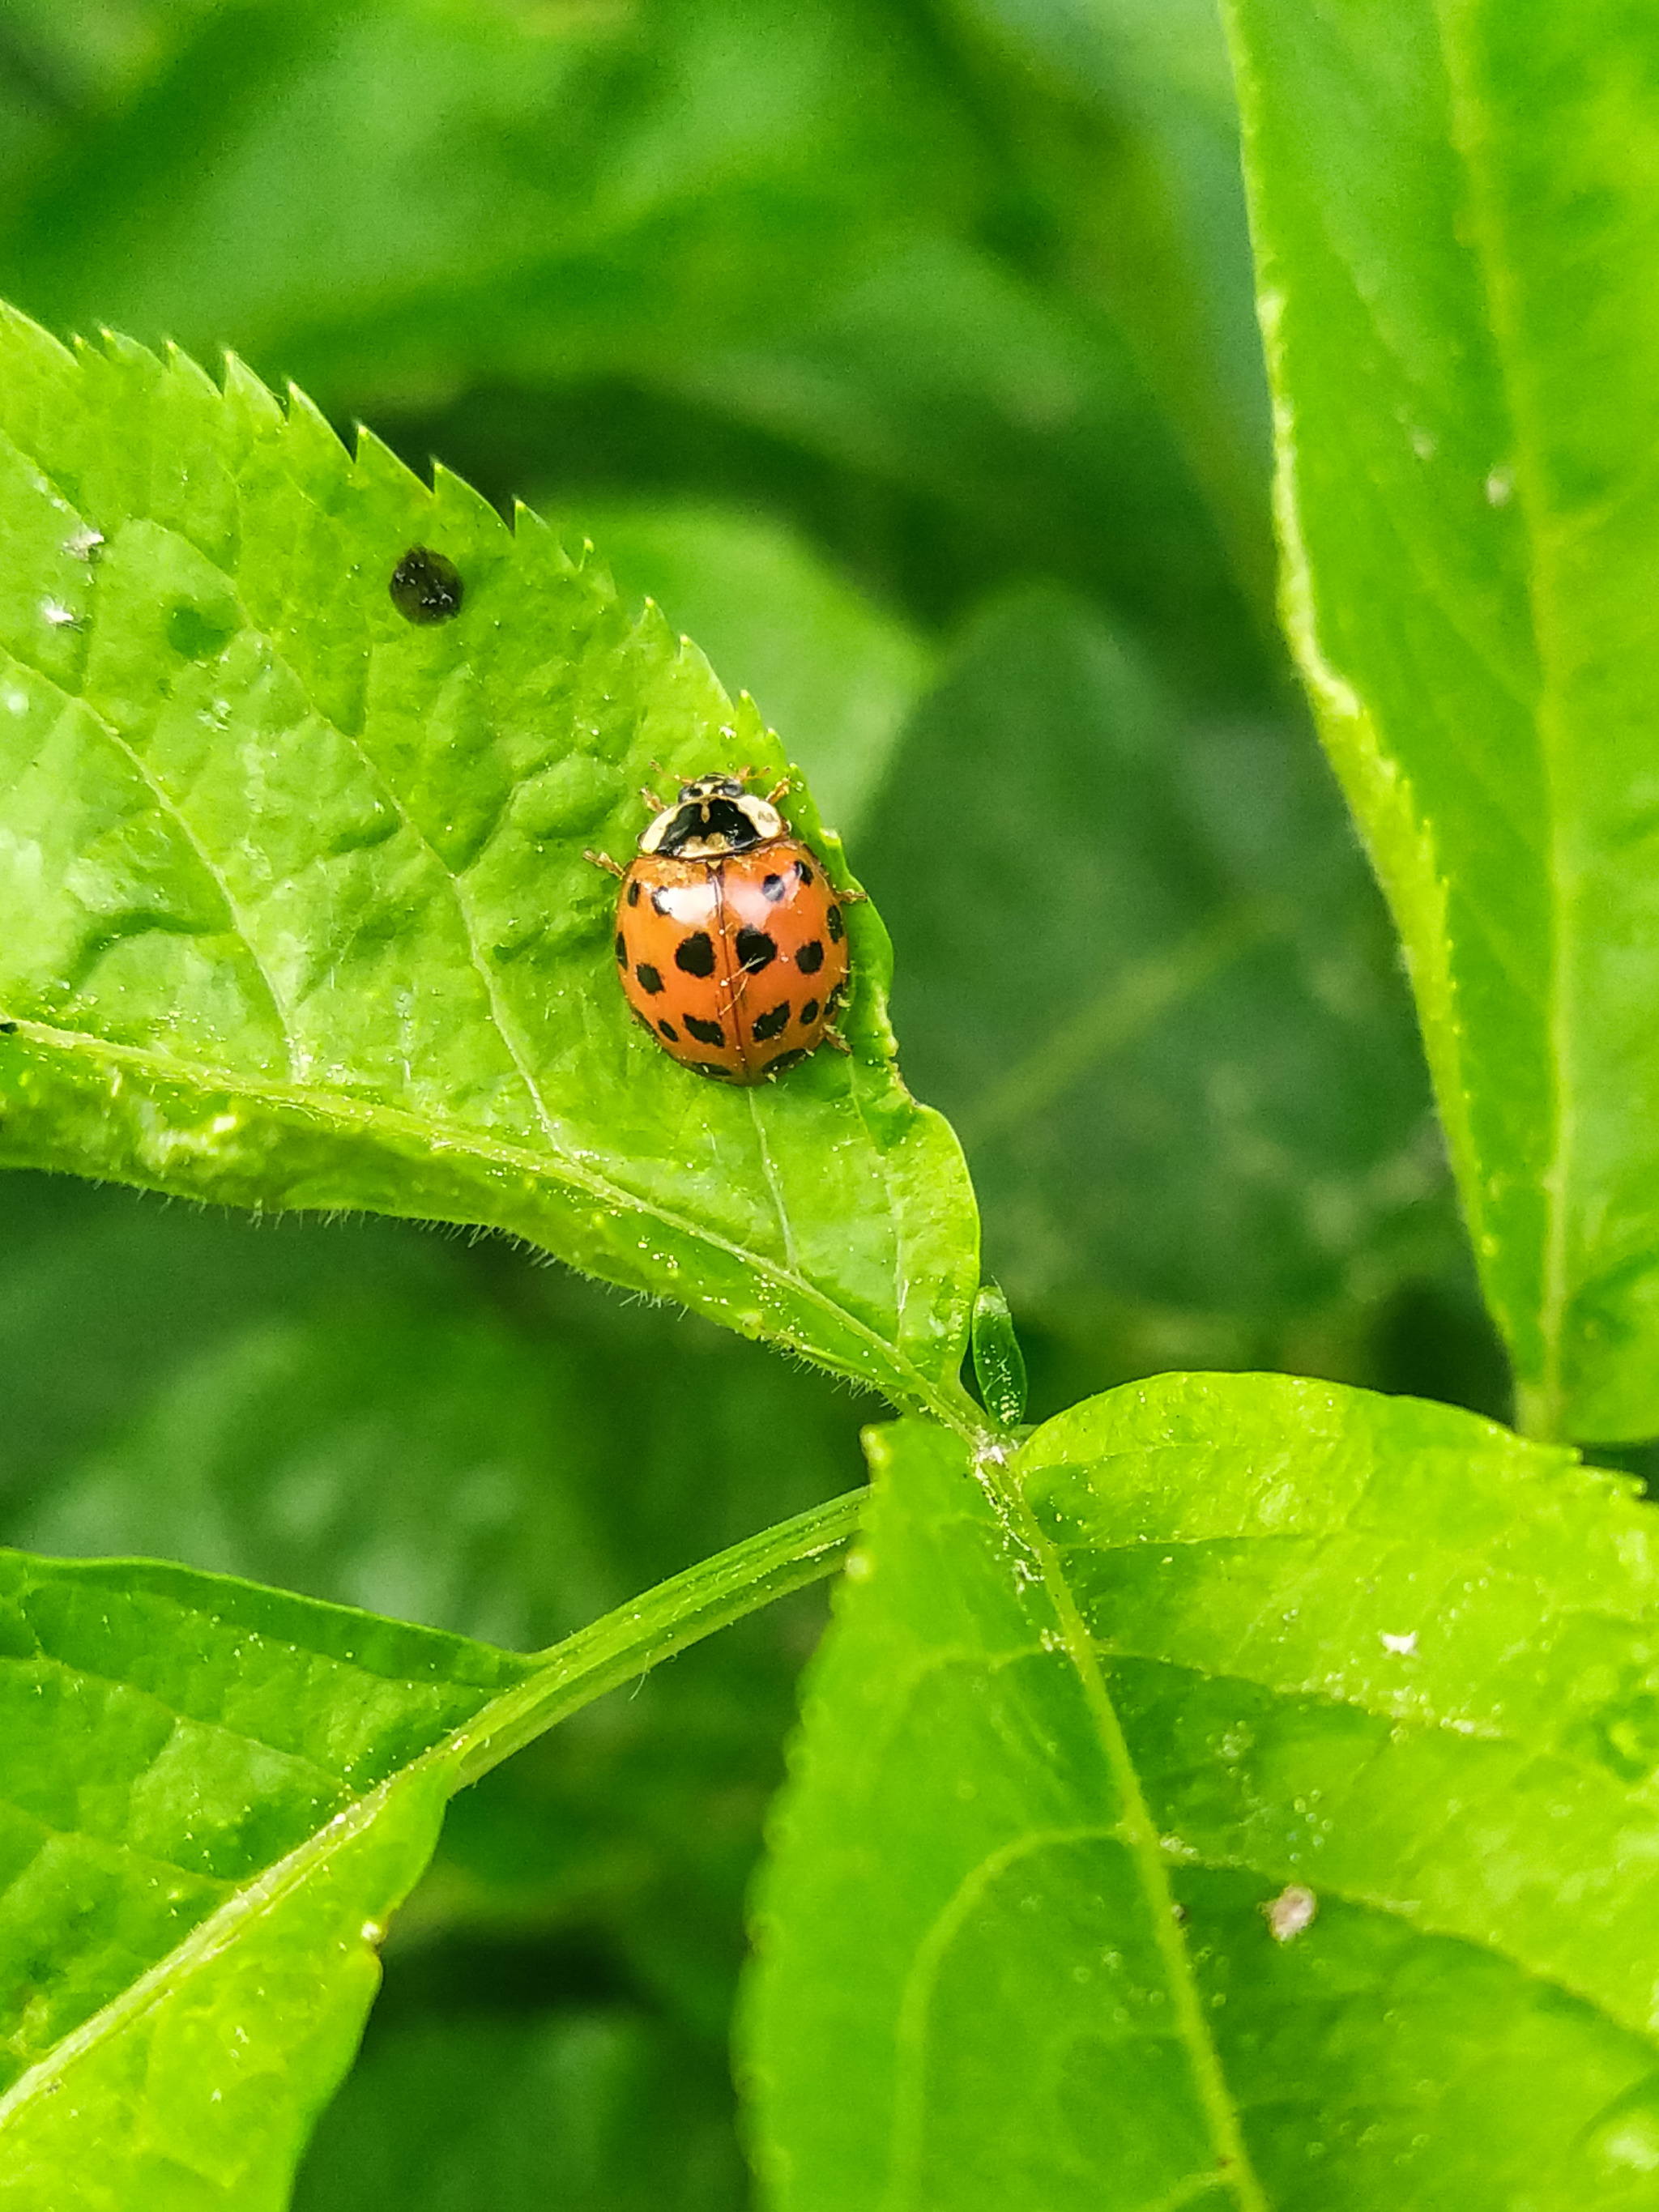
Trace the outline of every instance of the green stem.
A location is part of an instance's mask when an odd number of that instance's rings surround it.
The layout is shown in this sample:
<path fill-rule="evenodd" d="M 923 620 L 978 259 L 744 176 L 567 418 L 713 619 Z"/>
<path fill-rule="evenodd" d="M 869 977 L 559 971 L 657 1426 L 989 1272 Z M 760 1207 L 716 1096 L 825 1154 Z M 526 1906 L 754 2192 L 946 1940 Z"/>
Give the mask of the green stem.
<path fill-rule="evenodd" d="M 536 1656 L 537 1672 L 489 1705 L 449 1742 L 453 1791 L 468 1786 L 541 1734 L 611 1690 L 778 1597 L 834 1573 L 844 1560 L 857 1534 L 868 1492 L 859 1489 L 777 1525 L 693 1566 Z"/>

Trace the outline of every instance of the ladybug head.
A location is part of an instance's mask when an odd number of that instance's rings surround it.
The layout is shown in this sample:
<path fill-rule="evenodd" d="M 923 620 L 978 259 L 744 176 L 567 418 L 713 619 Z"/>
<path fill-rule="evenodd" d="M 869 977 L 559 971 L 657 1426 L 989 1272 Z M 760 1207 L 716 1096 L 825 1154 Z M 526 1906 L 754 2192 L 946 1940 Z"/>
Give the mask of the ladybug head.
<path fill-rule="evenodd" d="M 741 853 L 786 834 L 786 826 L 777 811 L 768 800 L 746 793 L 742 780 L 722 775 L 707 775 L 682 783 L 677 801 L 657 815 L 639 840 L 639 851 L 692 860 L 713 860 Z"/>
<path fill-rule="evenodd" d="M 680 804 L 720 798 L 738 799 L 745 796 L 743 779 L 712 773 L 681 783 L 678 797 Z"/>

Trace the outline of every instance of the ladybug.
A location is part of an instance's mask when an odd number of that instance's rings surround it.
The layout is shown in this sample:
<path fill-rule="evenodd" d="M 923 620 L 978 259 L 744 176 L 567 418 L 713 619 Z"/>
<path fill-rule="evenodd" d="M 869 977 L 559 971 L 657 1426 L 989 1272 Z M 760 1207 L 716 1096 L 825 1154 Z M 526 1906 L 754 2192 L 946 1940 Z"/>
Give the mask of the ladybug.
<path fill-rule="evenodd" d="M 621 878 L 614 948 L 623 990 L 639 1020 L 676 1060 L 708 1079 L 750 1085 L 775 1077 L 826 1042 L 846 1051 L 832 1023 L 848 988 L 849 959 L 842 906 L 863 893 L 836 893 L 811 848 L 792 833 L 775 803 L 788 787 L 787 778 L 763 799 L 746 793 L 743 775 L 705 775 L 682 783 L 676 801 L 665 805 L 647 789 L 642 794 L 654 813 L 626 871 L 600 853 L 585 856 Z"/>

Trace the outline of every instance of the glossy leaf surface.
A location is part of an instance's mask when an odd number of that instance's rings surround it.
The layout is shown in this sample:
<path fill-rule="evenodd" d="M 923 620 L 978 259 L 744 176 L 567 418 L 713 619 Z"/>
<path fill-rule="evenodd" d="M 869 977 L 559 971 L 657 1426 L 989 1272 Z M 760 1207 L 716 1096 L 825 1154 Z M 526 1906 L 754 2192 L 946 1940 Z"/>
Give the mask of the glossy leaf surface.
<path fill-rule="evenodd" d="M 386 1919 L 419 1874 L 434 1843 L 451 1779 L 434 1748 L 529 1670 L 528 1662 L 457 1640 L 166 1567 L 63 1565 L 0 1554 L 4 1796 L 0 1984 L 7 1992 L 0 2118 L 0 2204 L 103 2212 L 168 2212 L 179 2204 L 280 2208 L 308 2125 L 348 2065 L 379 1977 L 374 1951 Z"/>
<path fill-rule="evenodd" d="M 356 1206 L 507 1227 L 607 1280 L 679 1298 L 745 1334 L 770 1335 L 907 1401 L 952 1401 L 975 1269 L 973 1204 L 954 1140 L 899 1085 L 884 1008 L 886 939 L 872 913 L 854 909 L 853 1058 L 823 1053 L 763 1093 L 724 1093 L 678 1069 L 629 1020 L 612 971 L 612 884 L 581 857 L 589 844 L 627 853 L 643 817 L 635 788 L 656 757 L 672 775 L 782 761 L 752 709 L 732 709 L 700 656 L 652 615 L 634 624 L 603 577 L 574 568 L 530 518 L 514 534 L 452 477 L 430 495 L 368 438 L 353 461 L 300 398 L 288 416 L 240 370 L 222 394 L 182 358 L 163 366 L 121 341 L 76 358 L 15 316 L 0 330 L 0 510 L 7 563 L 0 614 L 0 1156 L 256 1206 Z M 393 610 L 386 585 L 404 549 L 429 540 L 462 569 L 466 600 L 454 621 L 417 629 Z M 809 798 L 791 798 L 795 827 L 818 834 Z"/>
<path fill-rule="evenodd" d="M 1647 422 L 1659 360 L 1659 214 L 1647 181 L 1659 152 L 1659 33 L 1644 11 L 1604 2 L 1565 12 L 1514 0 L 1310 10 L 1241 0 L 1233 6 L 1265 330 L 1279 411 L 1279 492 L 1289 626 L 1330 750 L 1364 829 L 1405 938 L 1430 1055 L 1489 1298 L 1510 1346 L 1531 1425 L 1541 1432 L 1632 1438 L 1659 1430 L 1659 905 L 1653 797 L 1652 569 L 1659 507 Z"/>
<path fill-rule="evenodd" d="M 759 2148 L 773 2206 L 827 2212 L 1234 2205 L 1247 2212 L 1466 2206 L 1480 2212 L 1652 2206 L 1659 2138 L 1655 1772 L 1659 1770 L 1658 1572 L 1648 1516 L 1624 1484 L 1453 1410 L 1275 1377 L 1170 1377 L 1117 1391 L 1044 1425 L 1009 1465 L 970 1468 L 960 1447 L 915 1424 L 875 1432 L 878 1498 L 806 1695 L 805 1729 L 761 1901 L 746 2040 Z"/>
<path fill-rule="evenodd" d="M 202 2207 L 282 2206 L 307 2128 L 346 2068 L 378 1977 L 373 1957 L 386 1923 L 430 1856 L 445 1800 L 571 1711 L 752 1607 L 820 1577 L 845 1553 L 861 1492 L 708 1560 L 534 1659 L 180 1568 L 126 1560 L 82 1565 L 0 1553 L 3 1824 L 0 1827 L 0 1984 L 7 1992 L 0 2100 L 1 2187 L 15 2203 L 174 2212 L 183 2192 Z"/>

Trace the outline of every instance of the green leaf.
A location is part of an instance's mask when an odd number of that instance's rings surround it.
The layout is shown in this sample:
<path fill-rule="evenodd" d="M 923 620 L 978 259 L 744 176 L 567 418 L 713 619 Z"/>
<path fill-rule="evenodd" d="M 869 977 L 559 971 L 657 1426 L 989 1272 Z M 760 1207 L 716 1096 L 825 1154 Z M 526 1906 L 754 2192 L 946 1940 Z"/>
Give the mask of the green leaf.
<path fill-rule="evenodd" d="M 1650 2207 L 1659 2152 L 1659 2033 L 1653 2013 L 1659 1763 L 1659 1553 L 1631 1486 L 1454 1410 L 1283 1378 L 1172 1376 L 1127 1388 L 1047 1424 L 1012 1462 L 969 1463 L 961 1445 L 916 1423 L 873 1432 L 878 1492 L 805 1700 L 805 1729 L 760 1904 L 745 2044 L 770 2204 L 827 2212 L 1234 2205 L 1249 2212 L 1457 2205 L 1475 2212 Z"/>
<path fill-rule="evenodd" d="M 82 1565 L 0 1553 L 0 1992 L 1 2203 L 100 2212 L 281 2207 L 309 2122 L 345 2069 L 377 1981 L 374 1947 L 434 1845 L 445 1798 L 592 1698 L 757 1605 L 823 1575 L 841 1557 L 860 1506 L 857 1494 L 711 1560 L 535 1659 L 182 1569 L 124 1561 Z"/>
<path fill-rule="evenodd" d="M 1020 1314 L 1100 1343 L 1126 1307 L 1162 1318 L 1145 1364 L 1167 1364 L 1175 1328 L 1217 1364 L 1276 1364 L 1296 1320 L 1340 1305 L 1374 1308 L 1399 1281 L 1453 1272 L 1460 1257 L 1421 1060 L 1384 914 L 1310 738 L 1295 726 L 1199 717 L 1158 681 L 1138 647 L 1068 595 L 1029 588 L 987 607 L 904 738 L 872 817 L 862 866 L 904 951 L 895 987 L 908 1075 L 960 1129 L 987 1212 L 987 1259 Z"/>
<path fill-rule="evenodd" d="M 786 731 L 825 819 L 850 838 L 860 830 L 904 721 L 934 675 L 933 655 L 920 636 L 843 582 L 797 532 L 738 510 L 693 504 L 611 502 L 557 517 L 568 543 L 589 533 L 632 606 L 647 594 L 657 600 L 672 627 L 694 634 L 731 686 L 751 694 L 769 724 Z"/>
<path fill-rule="evenodd" d="M 0 1264 L 0 1540 L 46 1553 L 158 1555 L 522 1649 L 546 1643 L 757 1528 L 818 1504 L 856 1479 L 860 1407 L 843 1389 L 683 1315 L 628 1304 L 491 1242 L 468 1246 L 398 1224 L 219 1218 L 74 1180 L 11 1175 L 0 1188 L 8 1230 Z M 743 1945 L 742 1907 L 793 1704 L 794 1676 L 823 1619 L 816 1589 L 743 1622 L 674 1665 L 588 1708 L 457 1802 L 430 1870 L 398 1922 L 404 1953 L 536 1937 L 580 1947 L 721 2047 Z"/>
<path fill-rule="evenodd" d="M 74 2207 L 279 2206 L 309 2123 L 345 2069 L 379 1978 L 374 1952 L 385 1919 L 418 1875 L 435 1840 L 449 1779 L 445 1740 L 530 1670 L 529 1662 L 448 1638 L 164 1567 L 76 1567 L 0 1554 L 5 1889 L 0 1905 L 0 1984 L 7 1993 L 0 2119 L 0 2203 Z"/>
<path fill-rule="evenodd" d="M 1659 515 L 1645 422 L 1659 358 L 1659 216 L 1645 179 L 1659 151 L 1659 41 L 1644 12 L 1603 3 L 1559 12 L 1526 1 L 1312 12 L 1237 0 L 1234 10 L 1265 328 L 1279 414 L 1279 495 L 1287 620 L 1329 749 L 1365 831 L 1406 942 L 1431 1064 L 1488 1297 L 1512 1352 L 1529 1428 L 1623 1438 L 1659 1430 L 1659 1045 L 1650 1013 L 1659 983 L 1652 836 L 1648 565 Z"/>
<path fill-rule="evenodd" d="M 654 755 L 673 775 L 784 760 L 750 708 L 732 708 L 699 655 L 652 615 L 633 624 L 602 575 L 574 568 L 533 518 L 515 533 L 448 476 L 429 495 L 367 434 L 352 460 L 297 394 L 288 416 L 234 364 L 223 395 L 181 357 L 163 365 L 120 340 L 75 358 L 15 315 L 0 337 L 0 1012 L 18 1028 L 0 1040 L 0 1157 L 255 1206 L 362 1207 L 508 1228 L 604 1279 L 686 1303 L 748 1335 L 768 1335 L 907 1401 L 953 1407 L 976 1267 L 972 1200 L 954 1139 L 898 1083 L 884 1011 L 887 940 L 868 909 L 855 909 L 852 1059 L 823 1053 L 764 1093 L 722 1093 L 674 1065 L 628 1018 L 611 957 L 613 886 L 581 856 L 590 844 L 626 850 L 642 817 L 635 789 Z M 467 598 L 455 621 L 417 629 L 393 611 L 386 583 L 405 548 L 428 540 L 459 565 Z M 840 878 L 841 855 L 800 792 L 791 812 Z"/>

